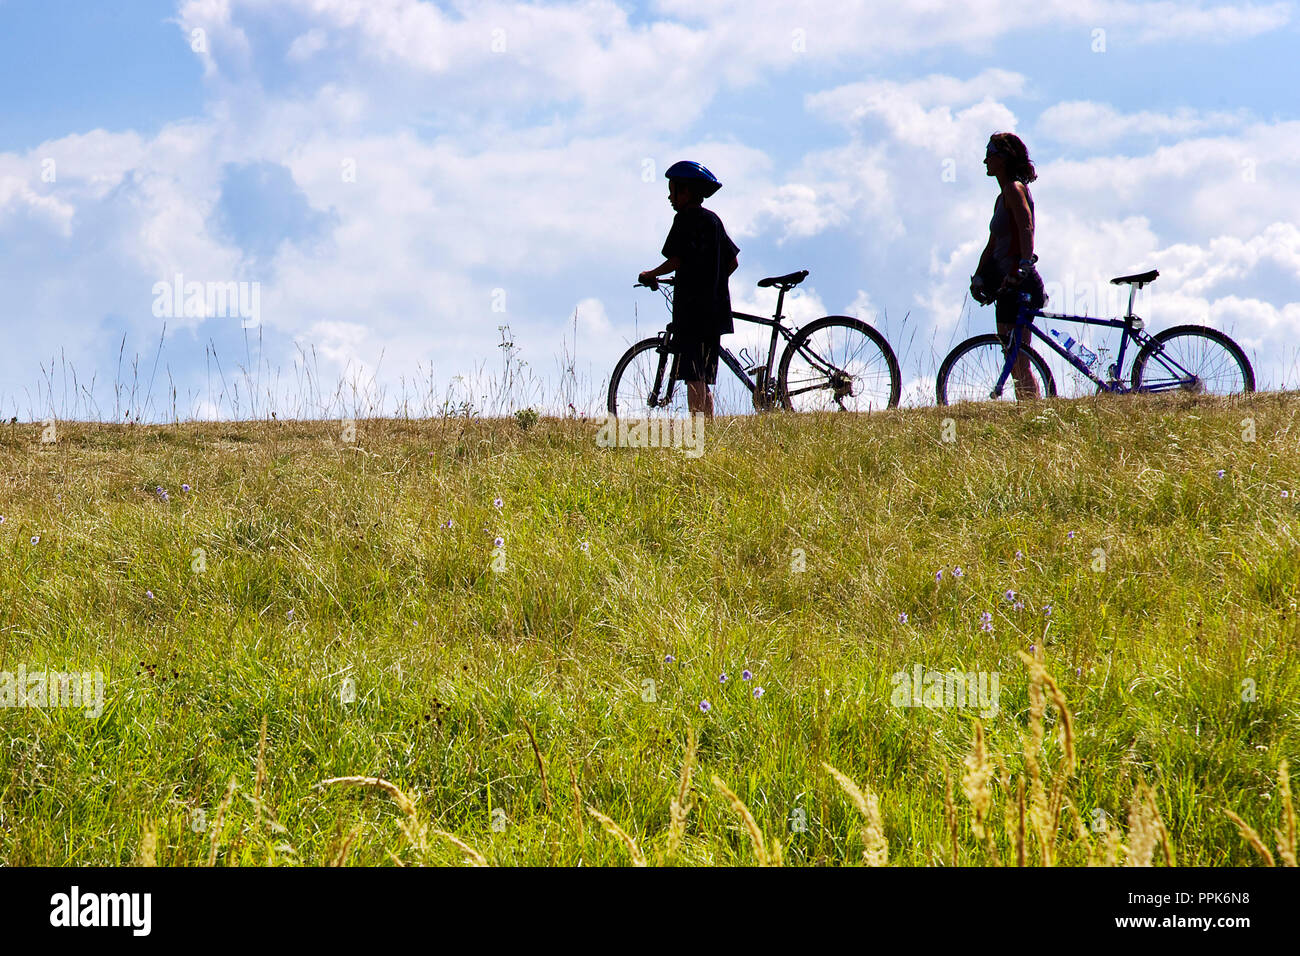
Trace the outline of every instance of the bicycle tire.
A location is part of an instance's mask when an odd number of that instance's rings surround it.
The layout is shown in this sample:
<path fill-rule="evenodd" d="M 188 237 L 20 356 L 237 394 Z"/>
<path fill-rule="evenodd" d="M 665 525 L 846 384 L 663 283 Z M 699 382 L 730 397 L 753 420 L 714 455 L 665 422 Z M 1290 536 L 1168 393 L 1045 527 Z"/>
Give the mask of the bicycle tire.
<path fill-rule="evenodd" d="M 610 415 L 619 416 L 619 393 L 622 388 L 625 403 L 632 402 L 638 403 L 636 408 L 628 407 L 623 409 L 623 414 L 629 416 L 650 417 L 656 413 L 672 417 L 686 417 L 689 413 L 687 402 L 687 390 L 683 382 L 675 383 L 673 403 L 669 406 L 650 407 L 646 400 L 652 387 L 660 358 L 658 351 L 662 343 L 660 337 L 652 337 L 640 341 L 631 346 L 618 361 L 611 376 L 607 397 L 607 409 Z M 666 388 L 671 370 L 672 357 L 670 353 L 662 356 L 664 363 L 662 387 Z M 645 352 L 655 351 L 653 361 L 647 362 Z"/>
<path fill-rule="evenodd" d="M 936 396 L 939 406 L 950 405 L 950 380 L 954 370 L 968 353 L 982 353 L 997 358 L 990 369 L 988 362 L 981 358 L 976 358 L 978 384 L 961 387 L 962 396 L 952 398 L 952 401 L 980 401 L 991 400 L 991 393 L 1004 366 L 1006 357 L 1000 337 L 992 332 L 965 340 L 950 352 L 941 365 L 936 380 Z M 1019 350 L 1028 356 L 1033 371 L 1037 373 L 1040 397 L 1051 398 L 1056 396 L 1055 382 L 1050 369 L 1044 360 L 1031 346 L 1022 344 Z M 1015 400 L 1015 381 L 1009 377 L 1003 388 L 1003 400 Z"/>
<path fill-rule="evenodd" d="M 885 338 L 874 328 L 862 320 L 846 316 L 827 316 L 816 320 L 801 328 L 788 343 L 778 366 L 778 391 L 782 405 L 790 411 L 850 411 L 844 403 L 845 398 L 866 399 L 855 403 L 854 411 L 870 411 L 898 406 L 901 390 L 901 377 L 896 356 Z M 796 356 L 803 358 L 810 369 L 800 380 L 801 368 L 794 368 L 797 379 L 793 387 L 790 380 L 791 368 Z M 852 344 L 844 349 L 847 355 L 838 354 L 835 345 L 835 330 L 843 333 L 841 341 Z M 812 393 L 829 392 L 826 404 L 820 406 Z M 836 371 L 828 374 L 808 359 L 810 357 Z M 818 376 L 825 376 L 825 385 L 817 385 Z"/>
<path fill-rule="evenodd" d="M 1160 369 L 1169 376 L 1169 390 L 1193 391 L 1208 394 L 1225 395 L 1250 393 L 1254 391 L 1254 378 L 1253 369 L 1243 350 L 1227 335 L 1209 327 L 1194 325 L 1184 325 L 1165 330 L 1156 335 L 1143 347 L 1134 360 L 1131 382 L 1134 390 L 1144 385 L 1149 389 L 1161 387 L 1155 368 L 1147 375 L 1148 360 L 1159 354 L 1168 355 L 1173 360 L 1198 378 L 1195 386 L 1175 384 L 1172 371 L 1167 368 Z M 1223 388 L 1204 388 L 1205 379 L 1201 371 L 1208 364 L 1220 366 L 1229 361 L 1237 366 L 1240 387 L 1232 387 L 1238 383 L 1236 379 Z M 1193 340 L 1204 340 L 1218 346 L 1207 351 L 1202 344 L 1199 357 L 1185 359 L 1178 353 L 1179 347 L 1169 344 L 1180 339 L 1187 343 L 1180 347 L 1191 351 L 1197 347 Z"/>

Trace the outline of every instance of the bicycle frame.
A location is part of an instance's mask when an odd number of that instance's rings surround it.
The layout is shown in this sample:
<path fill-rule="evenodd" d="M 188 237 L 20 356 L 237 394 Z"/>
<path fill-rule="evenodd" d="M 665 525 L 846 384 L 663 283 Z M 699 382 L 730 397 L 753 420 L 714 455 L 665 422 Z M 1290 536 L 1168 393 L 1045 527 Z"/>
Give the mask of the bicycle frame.
<path fill-rule="evenodd" d="M 1127 314 L 1121 319 L 1105 319 L 1032 310 L 1023 305 L 1018 314 L 1010 346 L 1005 349 L 1006 359 L 1002 372 L 990 396 L 993 400 L 1000 398 L 1007 380 L 1010 376 L 1021 348 L 1021 338 L 1025 328 L 1065 360 L 1068 364 L 1095 384 L 1100 390 L 1113 393 L 1154 392 L 1183 388 L 1195 383 L 1197 376 L 1158 351 L 1151 357 L 1160 363 L 1171 373 L 1177 376 L 1176 380 L 1152 385 L 1140 385 L 1135 389 L 1121 380 L 1120 375 L 1130 337 L 1140 350 L 1154 339 L 1145 332 L 1143 321 L 1132 313 L 1136 288 L 1131 286 Z M 1073 355 L 1033 323 L 1037 317 L 1122 330 L 1118 353 L 1114 362 L 1107 370 L 1108 379 L 1099 378 L 1080 359 Z"/>
<path fill-rule="evenodd" d="M 771 382 L 777 355 L 777 346 L 779 339 L 792 340 L 797 331 L 789 329 L 782 324 L 784 317 L 781 313 L 786 289 L 778 289 L 778 301 L 773 317 L 769 318 L 736 311 L 731 312 L 732 319 L 772 327 L 772 333 L 761 378 L 765 382 Z M 671 370 L 666 390 L 661 401 L 659 394 L 664 385 L 663 379 L 666 362 L 660 362 L 653 387 L 648 398 L 650 407 L 663 407 L 671 403 L 674 389 L 676 385 L 680 354 L 672 349 L 670 338 L 666 333 L 660 333 L 659 354 L 664 355 L 667 349 L 672 356 Z M 750 378 L 748 371 L 732 351 L 719 345 L 719 360 L 729 368 L 753 396 L 760 388 L 758 381 Z M 661 284 L 672 285 L 672 280 L 660 279 Z M 753 366 L 753 370 L 757 373 L 760 366 Z"/>

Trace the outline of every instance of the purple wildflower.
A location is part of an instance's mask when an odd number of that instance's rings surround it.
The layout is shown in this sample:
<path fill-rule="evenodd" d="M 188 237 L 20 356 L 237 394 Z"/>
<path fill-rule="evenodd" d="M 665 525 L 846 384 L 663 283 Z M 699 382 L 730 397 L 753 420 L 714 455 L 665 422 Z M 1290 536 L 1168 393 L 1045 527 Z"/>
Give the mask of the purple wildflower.
<path fill-rule="evenodd" d="M 496 497 L 493 502 L 494 506 L 498 509 L 501 509 L 503 506 L 503 501 L 500 497 Z"/>
<path fill-rule="evenodd" d="M 719 683 L 725 683 L 728 679 L 728 675 L 724 672 L 720 674 Z"/>
<path fill-rule="evenodd" d="M 708 713 L 711 709 L 711 704 L 706 700 L 702 700 L 699 706 L 702 713 Z"/>
<path fill-rule="evenodd" d="M 39 544 L 40 540 L 40 535 L 33 535 L 30 540 L 31 545 L 35 545 Z"/>
<path fill-rule="evenodd" d="M 146 598 L 151 601 L 155 599 L 155 596 L 152 590 L 146 590 Z"/>
<path fill-rule="evenodd" d="M 963 577 L 964 573 L 959 565 L 954 568 L 953 575 L 955 578 L 959 578 Z"/>
<path fill-rule="evenodd" d="M 664 662 L 669 664 L 673 663 L 676 659 L 670 654 L 665 656 Z"/>
<path fill-rule="evenodd" d="M 1005 593 L 1005 600 L 1009 602 L 1013 602 L 1016 596 L 1014 590 L 1008 589 Z"/>
<path fill-rule="evenodd" d="M 1225 477 L 1225 470 L 1221 469 L 1217 471 L 1216 476 L 1217 478 L 1222 479 Z"/>
<path fill-rule="evenodd" d="M 991 632 L 993 628 L 992 621 L 992 616 L 990 612 L 985 612 L 981 614 L 980 621 L 980 628 L 982 631 Z"/>
<path fill-rule="evenodd" d="M 755 699 L 761 698 L 764 694 L 764 690 L 761 686 L 754 688 L 753 695 Z"/>
<path fill-rule="evenodd" d="M 494 540 L 494 547 L 501 550 L 504 546 L 504 539 L 498 536 Z"/>
<path fill-rule="evenodd" d="M 941 569 L 935 573 L 935 582 L 941 582 L 943 575 L 943 570 Z"/>
<path fill-rule="evenodd" d="M 907 623 L 909 619 L 907 612 L 901 612 L 899 615 L 899 622 L 903 624 Z"/>
<path fill-rule="evenodd" d="M 182 483 L 181 489 L 183 493 L 189 493 L 191 490 L 191 486 L 187 483 Z"/>
<path fill-rule="evenodd" d="M 742 671 L 742 680 L 747 681 L 751 680 L 753 675 L 751 671 L 747 669 Z"/>
<path fill-rule="evenodd" d="M 1019 560 L 1023 559 L 1023 552 L 1018 549 L 1015 553 L 1015 560 Z"/>

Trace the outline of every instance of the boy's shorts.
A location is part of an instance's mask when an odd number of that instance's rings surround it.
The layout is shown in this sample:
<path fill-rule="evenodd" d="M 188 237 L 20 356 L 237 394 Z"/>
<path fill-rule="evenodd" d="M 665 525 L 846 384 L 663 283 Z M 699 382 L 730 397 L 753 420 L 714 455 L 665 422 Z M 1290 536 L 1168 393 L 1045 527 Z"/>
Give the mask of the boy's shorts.
<path fill-rule="evenodd" d="M 703 381 L 711 385 L 716 383 L 720 345 L 720 337 L 716 335 L 703 337 L 697 335 L 674 333 L 673 343 L 680 355 L 677 380 L 689 382 L 694 381 Z"/>

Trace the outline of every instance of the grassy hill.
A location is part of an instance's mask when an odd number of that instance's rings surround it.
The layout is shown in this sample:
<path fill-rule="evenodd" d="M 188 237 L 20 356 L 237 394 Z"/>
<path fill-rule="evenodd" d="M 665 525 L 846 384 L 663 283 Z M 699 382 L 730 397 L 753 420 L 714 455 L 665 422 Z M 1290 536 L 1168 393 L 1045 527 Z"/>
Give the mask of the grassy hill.
<path fill-rule="evenodd" d="M 20 864 L 458 863 L 478 855 L 493 864 L 743 864 L 778 856 L 788 864 L 914 864 L 1118 861 L 1240 866 L 1261 861 L 1226 811 L 1238 813 L 1276 857 L 1290 802 L 1278 765 L 1300 765 L 1300 502 L 1300 399 L 1276 392 L 1233 401 L 1191 397 L 1093 399 L 1015 407 L 904 410 L 858 418 L 776 415 L 715 420 L 698 460 L 671 449 L 597 448 L 595 422 L 482 420 L 290 422 L 143 427 L 61 424 L 52 444 L 32 425 L 0 426 L 0 672 L 103 672 L 103 713 L 45 706 L 0 708 L 0 860 Z M 998 687 L 996 708 L 930 692 L 953 671 Z"/>

